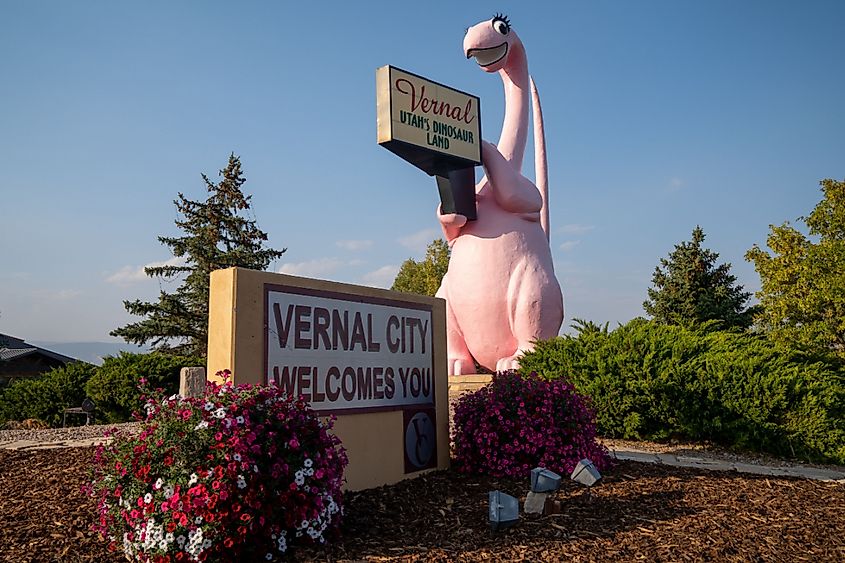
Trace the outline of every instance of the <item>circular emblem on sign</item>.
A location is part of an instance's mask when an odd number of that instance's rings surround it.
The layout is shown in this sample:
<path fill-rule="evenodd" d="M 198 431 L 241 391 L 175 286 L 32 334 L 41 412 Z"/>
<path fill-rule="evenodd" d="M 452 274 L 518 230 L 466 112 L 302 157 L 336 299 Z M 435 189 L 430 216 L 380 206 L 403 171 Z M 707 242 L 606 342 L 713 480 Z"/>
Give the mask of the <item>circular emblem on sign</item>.
<path fill-rule="evenodd" d="M 436 440 L 436 430 L 433 422 L 429 416 L 423 412 L 419 412 L 410 419 L 407 425 L 405 432 L 405 449 L 408 460 L 417 468 L 423 468 L 427 467 L 432 457 L 435 448 Z"/>

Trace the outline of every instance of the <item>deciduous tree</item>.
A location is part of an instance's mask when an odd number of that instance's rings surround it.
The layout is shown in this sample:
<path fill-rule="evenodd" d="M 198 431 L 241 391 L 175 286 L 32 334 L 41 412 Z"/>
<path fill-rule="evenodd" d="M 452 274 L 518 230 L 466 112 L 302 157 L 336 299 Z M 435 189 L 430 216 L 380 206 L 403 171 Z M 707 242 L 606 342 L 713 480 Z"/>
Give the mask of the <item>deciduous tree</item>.
<path fill-rule="evenodd" d="M 823 198 L 808 216 L 799 218 L 808 228 L 810 238 L 786 222 L 779 226 L 772 225 L 766 242 L 772 253 L 754 245 L 746 254 L 746 259 L 753 263 L 761 279 L 761 289 L 757 294 L 761 307 L 758 322 L 773 340 L 810 349 L 833 351 L 845 359 L 845 181 L 826 179 L 820 182 Z"/>
<path fill-rule="evenodd" d="M 447 273 L 450 254 L 450 250 L 446 242 L 442 239 L 437 239 L 428 245 L 425 257 L 422 261 L 418 262 L 410 258 L 403 263 L 390 289 L 411 293 L 434 296 L 440 286 L 443 276 Z"/>

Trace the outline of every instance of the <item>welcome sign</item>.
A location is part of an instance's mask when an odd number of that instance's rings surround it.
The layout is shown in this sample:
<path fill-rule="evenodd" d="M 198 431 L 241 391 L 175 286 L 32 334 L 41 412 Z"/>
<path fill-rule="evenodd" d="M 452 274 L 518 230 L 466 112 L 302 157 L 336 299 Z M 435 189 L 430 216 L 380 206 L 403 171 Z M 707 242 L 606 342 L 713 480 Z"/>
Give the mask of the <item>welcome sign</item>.
<path fill-rule="evenodd" d="M 265 352 L 267 382 L 279 385 L 291 396 L 304 396 L 319 413 L 344 413 L 400 409 L 405 406 L 434 405 L 433 340 L 432 310 L 429 305 L 392 299 L 358 296 L 291 286 L 267 285 L 265 289 L 265 313 L 267 321 Z"/>
<path fill-rule="evenodd" d="M 347 487 L 355 490 L 387 484 L 433 468 L 445 469 L 449 463 L 449 428 L 445 317 L 445 300 L 380 289 L 239 268 L 212 271 L 210 278 L 208 364 L 209 379 L 219 379 L 218 370 L 231 369 L 235 383 L 280 385 L 289 396 L 303 398 L 318 414 L 335 416 L 334 433 L 341 438 L 350 462 L 346 470 Z"/>
<path fill-rule="evenodd" d="M 480 101 L 477 97 L 427 79 L 409 72 L 387 65 L 377 69 L 377 117 L 378 143 L 431 175 L 447 176 L 450 171 L 479 165 L 481 161 Z"/>

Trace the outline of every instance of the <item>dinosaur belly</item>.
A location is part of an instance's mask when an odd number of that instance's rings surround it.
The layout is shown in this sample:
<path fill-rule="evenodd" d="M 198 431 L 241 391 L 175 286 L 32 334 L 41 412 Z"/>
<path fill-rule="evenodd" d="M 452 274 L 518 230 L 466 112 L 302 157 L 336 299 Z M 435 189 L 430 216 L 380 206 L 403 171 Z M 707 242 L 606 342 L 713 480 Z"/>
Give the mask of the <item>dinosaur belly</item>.
<path fill-rule="evenodd" d="M 480 206 L 478 214 L 486 219 L 468 225 L 454 243 L 449 266 L 446 296 L 470 352 L 478 363 L 489 369 L 495 369 L 498 360 L 512 356 L 530 340 L 556 336 L 563 319 L 563 308 L 560 288 L 554 274 L 551 255 L 547 240 L 538 222 L 530 221 L 500 210 L 484 209 Z"/>

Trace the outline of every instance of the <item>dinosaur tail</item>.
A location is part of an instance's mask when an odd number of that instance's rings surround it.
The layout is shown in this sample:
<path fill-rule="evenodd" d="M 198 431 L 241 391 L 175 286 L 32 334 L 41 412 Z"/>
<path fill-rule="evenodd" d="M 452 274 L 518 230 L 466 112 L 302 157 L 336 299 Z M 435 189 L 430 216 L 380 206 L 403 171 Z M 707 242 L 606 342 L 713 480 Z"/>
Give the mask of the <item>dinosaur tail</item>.
<path fill-rule="evenodd" d="M 530 86 L 532 98 L 532 104 L 534 139 L 535 167 L 535 181 L 542 198 L 542 204 L 540 220 L 541 226 L 545 233 L 548 241 L 550 238 L 549 223 L 548 180 L 548 170 L 542 110 L 537 89 L 532 76 L 530 79 Z"/>

